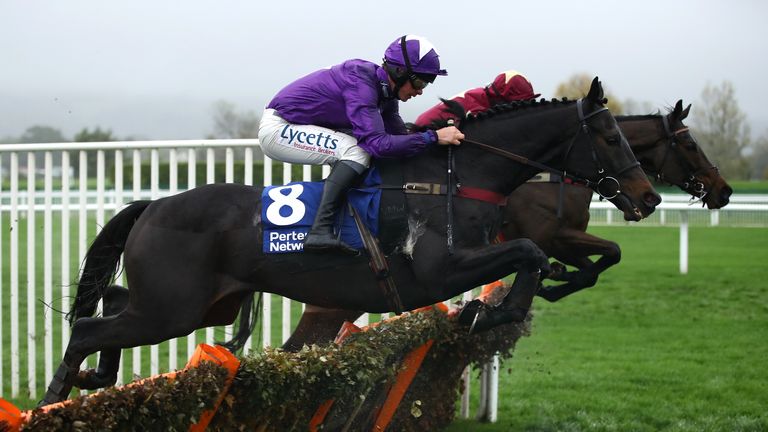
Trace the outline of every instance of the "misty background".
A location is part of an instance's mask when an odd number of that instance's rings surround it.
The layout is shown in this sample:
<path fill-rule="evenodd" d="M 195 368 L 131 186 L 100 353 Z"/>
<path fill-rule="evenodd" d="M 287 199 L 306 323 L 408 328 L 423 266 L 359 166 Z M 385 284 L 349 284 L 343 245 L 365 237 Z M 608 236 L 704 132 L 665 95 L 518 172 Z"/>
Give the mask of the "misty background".
<path fill-rule="evenodd" d="M 756 0 L 732 1 L 660 1 L 628 2 L 580 1 L 392 2 L 371 4 L 349 1 L 317 2 L 306 1 L 276 2 L 186 0 L 182 1 L 0 1 L 0 142 L 18 142 L 31 127 L 42 126 L 59 131 L 69 141 L 84 129 L 106 131 L 110 139 L 195 139 L 221 136 L 215 121 L 224 109 L 236 117 L 257 121 L 264 106 L 281 87 L 311 71 L 355 57 L 379 62 L 387 45 L 404 33 L 423 35 L 433 42 L 449 75 L 438 79 L 420 97 L 400 105 L 404 121 L 410 121 L 442 98 L 488 83 L 497 74 L 510 68 L 524 73 L 542 97 L 555 98 L 558 87 L 576 75 L 599 76 L 610 97 L 624 104 L 625 113 L 640 114 L 664 110 L 680 99 L 693 105 L 688 123 L 706 133 L 705 115 L 717 111 L 717 101 L 730 102 L 723 110 L 729 119 L 741 119 L 722 133 L 733 139 L 739 155 L 753 159 L 768 151 L 768 111 L 765 107 L 768 42 L 768 3 Z M 762 177 L 759 166 L 744 177 Z"/>

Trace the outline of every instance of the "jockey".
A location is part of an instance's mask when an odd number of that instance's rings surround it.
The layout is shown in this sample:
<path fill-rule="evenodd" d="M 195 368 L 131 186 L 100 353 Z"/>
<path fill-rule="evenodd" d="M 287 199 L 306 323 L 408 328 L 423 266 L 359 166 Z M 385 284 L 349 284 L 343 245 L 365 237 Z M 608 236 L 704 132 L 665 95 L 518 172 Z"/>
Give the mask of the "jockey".
<path fill-rule="evenodd" d="M 308 251 L 334 250 L 357 255 L 356 250 L 341 241 L 333 232 L 333 223 L 348 190 L 369 165 L 371 157 L 406 157 L 416 154 L 432 144 L 457 145 L 464 136 L 457 128 L 451 126 L 434 131 L 408 134 L 404 123 L 399 114 L 398 101 L 404 102 L 423 93 L 424 88 L 439 75 L 447 75 L 446 71 L 440 68 L 439 56 L 431 43 L 423 37 L 406 35 L 392 42 L 386 50 L 382 66 L 364 60 L 352 59 L 337 65 L 311 73 L 295 81 L 279 91 L 266 107 L 259 126 L 259 140 L 264 153 L 271 158 L 291 163 L 308 164 L 331 164 L 332 169 L 324 184 L 321 201 L 313 225 L 304 242 L 304 249 Z"/>
<path fill-rule="evenodd" d="M 461 104 L 468 114 L 487 110 L 495 105 L 517 100 L 525 100 L 537 97 L 541 94 L 534 94 L 532 86 L 526 77 L 514 70 L 510 70 L 497 75 L 489 85 L 468 90 L 450 99 Z M 457 120 L 454 115 L 448 112 L 445 104 L 439 103 L 420 115 L 414 123 L 415 125 L 423 128 L 429 126 L 434 122 L 452 119 Z"/>

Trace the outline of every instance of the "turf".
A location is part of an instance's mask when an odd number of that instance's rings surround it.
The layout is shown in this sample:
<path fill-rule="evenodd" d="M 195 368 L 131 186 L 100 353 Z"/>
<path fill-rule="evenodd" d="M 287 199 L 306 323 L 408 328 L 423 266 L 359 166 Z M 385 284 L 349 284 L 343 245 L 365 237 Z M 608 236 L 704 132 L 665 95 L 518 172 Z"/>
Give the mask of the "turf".
<path fill-rule="evenodd" d="M 458 419 L 449 430 L 507 431 L 512 430 L 539 431 L 637 431 L 768 430 L 768 269 L 768 229 L 727 228 L 695 228 L 691 230 L 689 275 L 679 275 L 677 257 L 677 228 L 641 227 L 594 227 L 591 232 L 618 242 L 623 250 L 622 262 L 602 275 L 598 286 L 552 304 L 537 298 L 532 336 L 519 342 L 515 357 L 502 366 L 498 423 L 483 424 Z"/>

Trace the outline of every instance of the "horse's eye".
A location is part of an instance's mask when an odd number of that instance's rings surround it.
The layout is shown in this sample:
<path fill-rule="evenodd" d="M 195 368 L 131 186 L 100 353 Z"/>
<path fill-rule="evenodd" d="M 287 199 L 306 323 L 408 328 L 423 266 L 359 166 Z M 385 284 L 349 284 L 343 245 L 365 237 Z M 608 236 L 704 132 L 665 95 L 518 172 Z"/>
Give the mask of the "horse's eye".
<path fill-rule="evenodd" d="M 606 138 L 607 143 L 611 145 L 618 145 L 621 141 L 621 139 L 619 135 L 615 135 Z"/>

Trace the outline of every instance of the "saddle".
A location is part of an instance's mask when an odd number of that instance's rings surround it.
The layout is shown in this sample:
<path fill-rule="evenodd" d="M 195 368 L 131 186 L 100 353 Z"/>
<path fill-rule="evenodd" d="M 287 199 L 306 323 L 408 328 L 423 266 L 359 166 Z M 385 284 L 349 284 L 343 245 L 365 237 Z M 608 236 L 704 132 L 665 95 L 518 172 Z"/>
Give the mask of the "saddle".
<path fill-rule="evenodd" d="M 347 197 L 348 203 L 355 211 L 363 224 L 374 236 L 378 236 L 382 250 L 387 254 L 392 253 L 405 238 L 407 225 L 407 210 L 403 188 L 402 171 L 392 162 L 377 162 L 366 174 L 358 187 L 349 190 Z M 262 193 L 263 252 L 268 254 L 283 253 L 295 253 L 303 251 L 303 241 L 312 225 L 323 189 L 323 182 L 294 182 L 280 186 L 265 187 Z M 359 250 L 364 250 L 364 243 L 354 218 L 348 206 L 343 206 L 334 228 L 344 242 Z"/>

